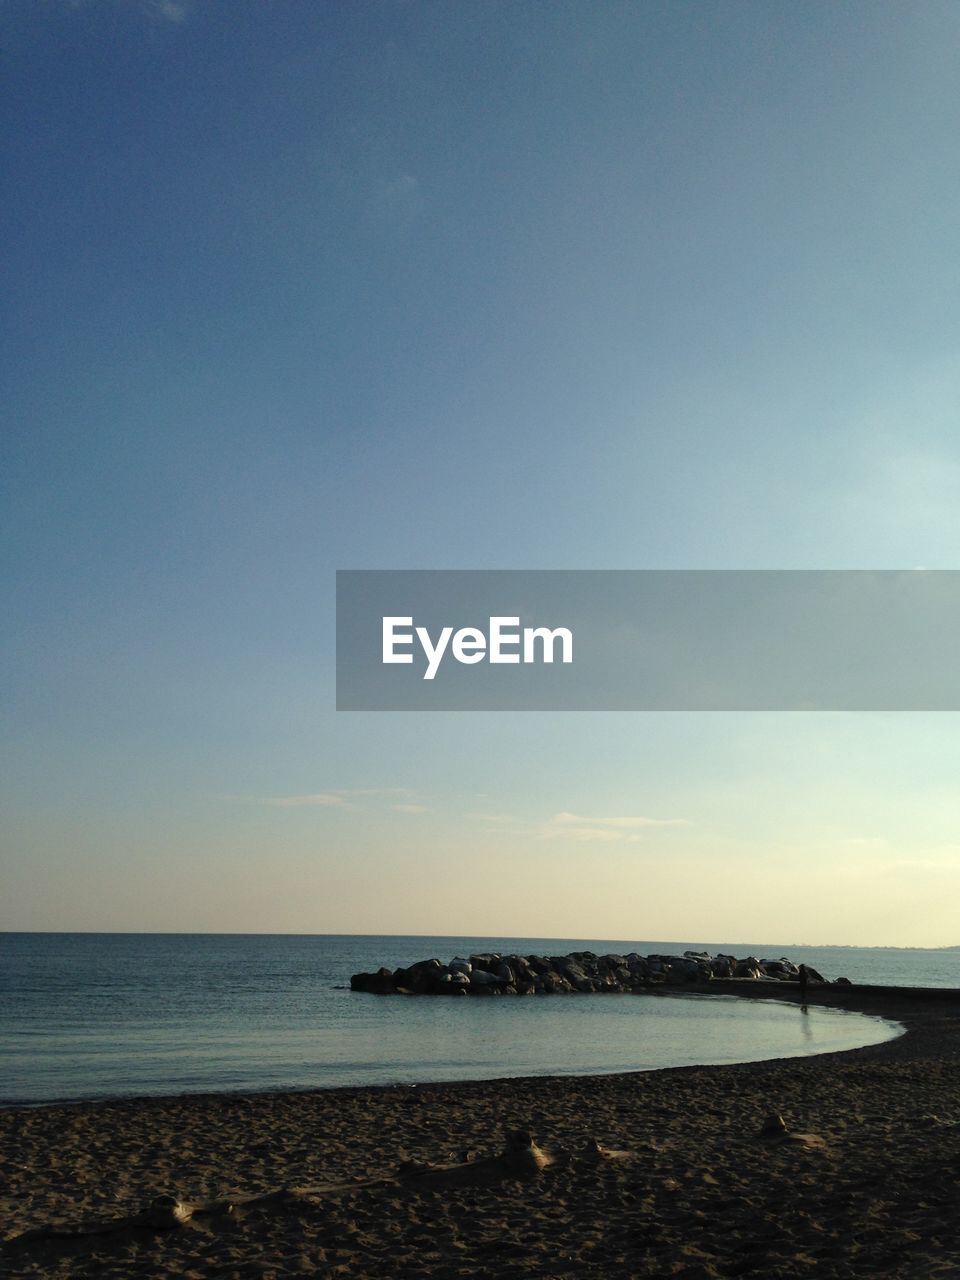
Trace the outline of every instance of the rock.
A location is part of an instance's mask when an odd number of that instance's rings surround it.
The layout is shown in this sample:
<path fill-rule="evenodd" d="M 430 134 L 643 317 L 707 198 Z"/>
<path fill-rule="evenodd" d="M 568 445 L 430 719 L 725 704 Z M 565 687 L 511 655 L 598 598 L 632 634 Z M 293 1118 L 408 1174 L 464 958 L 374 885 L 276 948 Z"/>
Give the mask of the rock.
<path fill-rule="evenodd" d="M 414 994 L 428 994 L 439 990 L 441 976 L 447 972 L 446 968 L 438 959 L 431 959 L 416 963 L 405 970 L 401 969 L 394 972 L 393 976 L 395 984 L 411 990 Z"/>
<path fill-rule="evenodd" d="M 588 992 L 594 990 L 594 983 L 581 964 L 576 961 L 566 957 L 556 957 L 555 961 L 557 972 L 569 983 L 572 988 L 581 992 Z"/>
<path fill-rule="evenodd" d="M 470 985 L 470 976 L 461 972 L 454 973 L 448 972 L 441 975 L 439 982 L 441 992 L 445 994 L 463 994 Z"/>
<path fill-rule="evenodd" d="M 374 994 L 394 994 L 396 989 L 393 975 L 390 970 L 381 967 L 375 974 L 365 973 L 353 975 L 350 982 L 351 990 L 366 992 Z"/>
<path fill-rule="evenodd" d="M 601 956 L 587 949 L 562 956 L 475 954 L 468 959 L 455 956 L 447 966 L 434 958 L 402 968 L 352 975 L 350 982 L 351 990 L 381 994 L 472 994 L 476 995 L 582 993 L 627 993 L 665 982 L 675 985 L 709 982 L 716 978 L 796 980 L 799 970 L 788 958 L 758 960 L 754 955 L 738 960 L 734 956 L 688 950 L 682 955 L 655 954 L 645 957 L 633 952 L 628 954 L 608 953 Z M 807 966 L 807 977 L 812 982 L 824 982 L 821 974 Z"/>
<path fill-rule="evenodd" d="M 470 986 L 473 988 L 487 988 L 501 985 L 502 980 L 494 974 L 484 969 L 475 966 L 469 976 Z"/>
<path fill-rule="evenodd" d="M 672 983 L 680 983 L 695 982 L 701 980 L 701 972 L 699 964 L 694 960 L 683 957 L 672 957 L 666 966 L 667 980 Z"/>

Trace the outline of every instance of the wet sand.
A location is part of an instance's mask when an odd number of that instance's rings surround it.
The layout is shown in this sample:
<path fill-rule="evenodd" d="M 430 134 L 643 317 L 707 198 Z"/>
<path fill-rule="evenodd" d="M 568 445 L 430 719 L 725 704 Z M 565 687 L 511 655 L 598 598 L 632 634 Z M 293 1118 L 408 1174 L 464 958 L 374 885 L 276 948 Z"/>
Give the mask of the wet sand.
<path fill-rule="evenodd" d="M 691 1280 L 738 1276 L 777 1280 L 781 1277 L 960 1277 L 960 992 L 834 986 L 810 990 L 810 1003 L 858 1010 L 903 1022 L 907 1034 L 878 1046 L 816 1057 L 599 1077 L 535 1079 L 251 1095 L 200 1095 L 0 1110 L 0 1274 L 16 1277 L 244 1277 L 261 1276 L 575 1278 L 680 1277 Z M 710 991 L 796 999 L 796 990 L 784 984 L 715 982 Z M 518 1130 L 535 1142 L 514 1139 L 509 1156 L 500 1154 Z M 145 1215 L 155 1196 L 173 1198 Z"/>

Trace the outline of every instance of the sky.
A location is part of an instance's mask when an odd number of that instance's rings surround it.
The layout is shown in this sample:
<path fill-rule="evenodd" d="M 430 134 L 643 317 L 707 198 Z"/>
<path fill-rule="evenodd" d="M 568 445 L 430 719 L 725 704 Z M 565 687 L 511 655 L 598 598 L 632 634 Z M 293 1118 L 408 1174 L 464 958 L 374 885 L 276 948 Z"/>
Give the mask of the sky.
<path fill-rule="evenodd" d="M 960 163 L 960 8 L 950 0 L 650 2 L 329 0 L 4 0 L 0 5 L 2 229 L 3 793 L 0 929 L 382 933 L 925 946 L 958 944 L 954 905 L 960 898 L 960 719 L 953 713 L 349 713 L 333 709 L 336 569 L 960 568 Z"/>

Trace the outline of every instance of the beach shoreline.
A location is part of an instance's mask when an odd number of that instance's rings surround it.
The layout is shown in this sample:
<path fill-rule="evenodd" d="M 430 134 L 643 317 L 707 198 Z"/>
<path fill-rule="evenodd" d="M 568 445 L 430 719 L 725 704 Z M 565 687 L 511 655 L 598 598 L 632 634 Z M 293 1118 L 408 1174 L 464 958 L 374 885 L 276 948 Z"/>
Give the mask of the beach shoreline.
<path fill-rule="evenodd" d="M 687 1280 L 734 1276 L 960 1276 L 960 991 L 830 984 L 810 991 L 810 1004 L 862 1012 L 903 1024 L 904 1034 L 872 1046 L 800 1058 L 594 1076 L 534 1077 L 250 1094 L 216 1093 L 15 1107 L 0 1111 L 4 1272 L 12 1276 L 202 1276 L 263 1275 L 572 1277 L 680 1276 Z M 526 1177 L 487 1164 L 515 1131 L 527 1132 L 555 1163 Z M 192 1205 L 220 1207 L 173 1229 L 154 1229 L 134 1220 L 154 1196 L 167 1192 Z M 708 993 L 798 1001 L 786 983 L 711 982 Z M 97 1235 L 52 1235 L 55 1224 L 68 1231 L 100 1225 Z M 787 1131 L 761 1134 L 772 1115 L 782 1115 Z"/>

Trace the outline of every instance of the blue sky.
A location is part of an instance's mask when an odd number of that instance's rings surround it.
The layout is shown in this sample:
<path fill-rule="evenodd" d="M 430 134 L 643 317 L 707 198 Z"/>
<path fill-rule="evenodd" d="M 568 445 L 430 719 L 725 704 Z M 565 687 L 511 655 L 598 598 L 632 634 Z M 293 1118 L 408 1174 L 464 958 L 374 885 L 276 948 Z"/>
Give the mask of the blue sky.
<path fill-rule="evenodd" d="M 334 571 L 338 568 L 956 568 L 960 559 L 958 39 L 955 3 L 371 3 L 8 0 L 0 9 L 3 95 L 5 717 L 3 927 L 418 932 L 916 944 L 956 943 L 949 905 L 960 889 L 955 715 L 353 715 L 333 712 Z"/>

